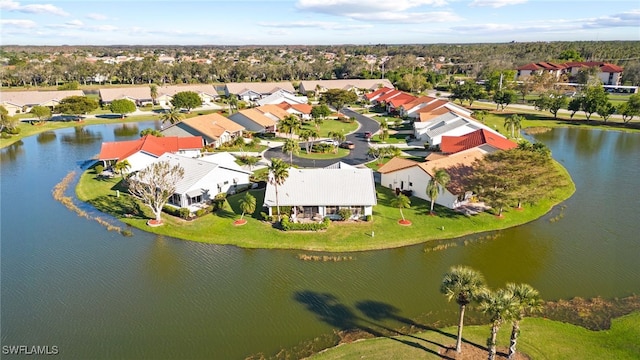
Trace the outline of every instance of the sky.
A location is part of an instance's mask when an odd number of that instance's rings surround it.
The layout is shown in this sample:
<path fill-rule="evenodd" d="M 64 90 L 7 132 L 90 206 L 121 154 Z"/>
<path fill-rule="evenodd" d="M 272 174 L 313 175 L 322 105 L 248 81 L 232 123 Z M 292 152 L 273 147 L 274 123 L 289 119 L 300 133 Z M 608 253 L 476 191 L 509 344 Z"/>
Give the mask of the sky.
<path fill-rule="evenodd" d="M 141 0 L 81 1 L 59 0 L 26 1 L 0 0 L 0 44 L 5 45 L 298 45 L 477 43 L 548 41 L 612 40 L 640 40 L 640 1 L 636 0 L 428 0 L 264 0 L 260 1 L 234 0 Z"/>

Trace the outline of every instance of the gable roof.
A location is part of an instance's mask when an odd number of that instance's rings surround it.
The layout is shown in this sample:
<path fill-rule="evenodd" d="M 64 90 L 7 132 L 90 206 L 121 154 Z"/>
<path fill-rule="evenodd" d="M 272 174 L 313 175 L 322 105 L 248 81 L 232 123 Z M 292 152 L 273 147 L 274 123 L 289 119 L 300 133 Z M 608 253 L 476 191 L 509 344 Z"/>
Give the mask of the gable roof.
<path fill-rule="evenodd" d="M 440 148 L 443 153 L 456 153 L 486 144 L 500 150 L 506 150 L 518 147 L 516 143 L 503 137 L 483 129 L 480 129 L 462 136 L 443 136 L 441 141 Z"/>
<path fill-rule="evenodd" d="M 110 102 L 117 99 L 128 98 L 136 100 L 151 100 L 151 94 L 150 87 L 145 86 L 143 87 L 132 87 L 110 88 L 103 88 L 99 89 L 99 93 L 101 101 L 106 102 Z"/>
<path fill-rule="evenodd" d="M 385 87 L 387 86 L 380 88 L 370 93 L 365 94 L 364 96 L 369 100 L 393 90 L 395 90 L 391 87 Z"/>
<path fill-rule="evenodd" d="M 280 206 L 349 206 L 353 205 L 364 206 L 371 206 L 376 204 L 376 193 L 372 170 L 356 168 L 330 168 L 302 169 L 288 168 L 289 175 L 283 184 L 278 187 L 278 201 Z M 268 182 L 265 194 L 264 204 L 268 206 L 275 206 L 275 188 Z"/>
<path fill-rule="evenodd" d="M 428 112 L 419 112 L 419 122 L 426 122 L 445 114 L 450 112 L 450 111 L 447 107 L 442 107 Z"/>
<path fill-rule="evenodd" d="M 375 100 L 378 102 L 383 102 L 388 100 L 403 93 L 402 91 L 397 90 L 393 89 L 392 91 L 386 92 L 380 96 Z"/>
<path fill-rule="evenodd" d="M 349 90 L 354 88 L 359 89 L 376 89 L 382 86 L 383 87 L 393 88 L 393 86 L 388 79 L 337 79 L 333 80 L 316 80 L 302 81 L 301 84 L 306 91 L 315 91 L 318 86 L 323 89 L 338 89 Z"/>
<path fill-rule="evenodd" d="M 378 172 L 383 173 L 381 174 L 390 173 L 396 171 L 414 166 L 418 164 L 418 162 L 411 160 L 399 157 L 395 157 L 378 169 Z"/>
<path fill-rule="evenodd" d="M 205 94 L 217 97 L 218 94 L 213 85 L 205 84 L 195 84 L 191 85 L 170 85 L 166 86 L 158 87 L 158 95 L 159 97 L 164 95 L 172 97 L 176 94 L 180 92 L 190 91 L 195 92 L 199 94 Z"/>
<path fill-rule="evenodd" d="M 176 152 L 182 150 L 193 150 L 202 148 L 203 141 L 201 136 L 187 137 L 156 137 L 152 135 L 148 135 L 136 140 L 113 142 L 103 142 L 98 160 L 122 160 L 140 151 L 150 154 L 156 157 L 160 156 L 167 152 Z"/>
<path fill-rule="evenodd" d="M 302 103 L 306 104 L 308 102 L 308 98 L 305 96 L 297 96 L 287 91 L 283 90 L 279 90 L 257 101 L 258 105 L 275 104 L 281 102 L 289 102 L 297 104 L 301 104 Z"/>
<path fill-rule="evenodd" d="M 281 120 L 290 115 L 288 112 L 277 105 L 273 104 L 267 104 L 254 108 L 257 110 L 266 115 L 270 114 L 274 116 L 279 120 Z"/>
<path fill-rule="evenodd" d="M 451 103 L 447 100 L 441 99 L 436 99 L 436 100 L 429 103 L 425 106 L 417 110 L 418 113 L 430 112 L 437 109 L 445 106 Z"/>
<path fill-rule="evenodd" d="M 428 104 L 439 99 L 428 96 L 422 96 L 417 98 L 416 98 L 412 101 L 406 103 L 402 105 L 403 108 L 407 111 L 408 111 L 417 106 L 421 104 Z"/>
<path fill-rule="evenodd" d="M 203 115 L 183 120 L 182 123 L 205 135 L 215 139 L 220 138 L 224 133 L 226 131 L 230 133 L 234 133 L 245 129 L 243 126 L 236 123 L 218 113 L 213 113 L 211 114 Z"/>
<path fill-rule="evenodd" d="M 312 105 L 306 104 L 291 104 L 284 102 L 276 105 L 284 110 L 286 110 L 293 109 L 301 113 L 306 114 L 311 114 L 312 109 Z"/>
<path fill-rule="evenodd" d="M 256 93 L 264 95 L 273 93 L 281 89 L 289 92 L 293 94 L 295 90 L 291 82 L 241 82 L 239 83 L 226 83 L 225 85 L 226 89 L 229 94 L 240 94 L 247 91 L 252 91 Z"/>
<path fill-rule="evenodd" d="M 240 114 L 252 121 L 264 127 L 269 127 L 277 125 L 276 121 L 268 117 L 262 112 L 256 108 L 252 108 L 248 109 L 241 110 L 237 113 L 230 116 L 230 119 L 234 120 L 233 119 L 236 114 Z"/>
<path fill-rule="evenodd" d="M 65 91 L 0 91 L 0 103 L 10 103 L 17 106 L 34 105 L 42 104 L 51 101 L 56 101 L 58 102 L 63 99 L 70 96 L 85 96 L 82 90 L 67 90 Z"/>
<path fill-rule="evenodd" d="M 387 101 L 387 103 L 391 105 L 392 107 L 396 108 L 404 104 L 415 100 L 416 99 L 414 96 L 407 93 L 402 93 L 398 95 Z"/>

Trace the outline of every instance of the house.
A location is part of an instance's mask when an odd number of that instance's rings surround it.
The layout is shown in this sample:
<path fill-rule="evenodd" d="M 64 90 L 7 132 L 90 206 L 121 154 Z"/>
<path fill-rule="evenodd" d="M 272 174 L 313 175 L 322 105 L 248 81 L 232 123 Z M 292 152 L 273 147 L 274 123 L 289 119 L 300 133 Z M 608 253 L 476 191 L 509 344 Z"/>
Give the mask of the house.
<path fill-rule="evenodd" d="M 490 132 L 485 129 L 477 129 L 479 130 L 460 136 L 442 136 L 440 147 L 441 152 L 444 154 L 453 154 L 475 148 L 479 149 L 482 153 L 491 153 L 502 150 L 507 150 L 516 148 L 518 144 L 500 135 Z"/>
<path fill-rule="evenodd" d="M 272 104 L 267 104 L 269 105 L 264 105 L 253 108 L 259 111 L 266 116 L 271 118 L 277 122 L 278 122 L 289 116 L 291 114 L 279 106 Z"/>
<path fill-rule="evenodd" d="M 565 67 L 563 64 L 559 64 L 548 62 L 540 62 L 538 63 L 530 63 L 516 68 L 517 73 L 515 78 L 525 77 L 530 76 L 536 73 L 548 72 L 558 79 L 565 69 Z"/>
<path fill-rule="evenodd" d="M 479 129 L 484 129 L 498 136 L 503 137 L 496 131 L 472 119 L 469 111 L 464 112 L 449 106 L 442 106 L 430 112 L 421 112 L 419 119 L 413 122 L 414 132 L 414 137 L 419 141 L 427 143 L 431 146 L 439 146 L 441 142 L 442 136 L 461 136 L 475 131 Z"/>
<path fill-rule="evenodd" d="M 410 94 L 402 92 L 396 96 L 385 101 L 386 105 L 386 111 L 389 113 L 395 113 L 399 107 L 407 103 L 415 101 L 416 97 Z"/>
<path fill-rule="evenodd" d="M 443 105 L 449 101 L 438 99 L 433 97 L 427 96 L 422 96 L 414 99 L 413 101 L 407 102 L 398 107 L 397 111 L 400 116 L 405 117 L 417 117 L 418 110 L 428 106 L 428 105 L 437 103 Z"/>
<path fill-rule="evenodd" d="M 389 188 L 397 192 L 411 190 L 413 196 L 429 201 L 431 200 L 426 191 L 427 185 L 438 169 L 445 169 L 450 177 L 450 181 L 446 188 L 437 197 L 435 203 L 448 208 L 453 209 L 465 203 L 470 194 L 465 191 L 462 181 L 470 172 L 471 166 L 475 160 L 483 158 L 484 154 L 481 150 L 475 148 L 435 160 L 422 163 L 398 157 L 394 158 L 378 169 L 381 175 L 381 185 Z"/>
<path fill-rule="evenodd" d="M 205 84 L 195 84 L 191 85 L 174 85 L 158 87 L 158 95 L 156 99 L 157 104 L 165 108 L 169 108 L 172 106 L 171 101 L 175 95 L 180 92 L 184 92 L 188 91 L 197 93 L 200 96 L 203 106 L 215 105 L 214 102 L 219 96 L 213 85 Z"/>
<path fill-rule="evenodd" d="M 275 133 L 278 120 L 274 115 L 268 116 L 256 108 L 247 109 L 241 110 L 229 116 L 229 119 L 245 128 L 246 130 L 259 133 Z"/>
<path fill-rule="evenodd" d="M 193 157 L 199 156 L 203 143 L 202 137 L 198 136 L 182 137 L 156 137 L 152 135 L 148 135 L 136 140 L 113 142 L 106 142 L 102 143 L 101 150 L 97 160 L 101 160 L 106 168 L 120 161 L 127 160 L 131 166 L 127 171 L 134 172 L 146 167 L 159 157 L 166 153 L 179 153 L 186 156 Z"/>
<path fill-rule="evenodd" d="M 286 91 L 282 90 L 279 90 L 274 93 L 256 101 L 258 105 L 277 104 L 283 103 L 294 104 L 307 104 L 309 99 L 305 96 L 296 96 Z"/>
<path fill-rule="evenodd" d="M 241 137 L 245 128 L 239 124 L 218 113 L 209 114 L 198 116 L 186 119 L 178 123 L 172 125 L 162 130 L 161 133 L 166 136 L 176 136 L 180 137 L 197 136 L 202 136 L 205 145 L 217 147 L 238 137 Z"/>
<path fill-rule="evenodd" d="M 283 103 L 276 105 L 291 114 L 295 115 L 304 120 L 311 120 L 311 112 L 313 108 L 310 104 L 289 104 L 283 102 Z"/>
<path fill-rule="evenodd" d="M 60 102 L 64 98 L 72 96 L 85 96 L 82 90 L 69 90 L 65 91 L 0 91 L 0 105 L 4 107 L 10 116 L 21 113 L 29 113 L 34 106 L 43 106 L 51 108 L 53 110 Z"/>
<path fill-rule="evenodd" d="M 310 219 L 319 221 L 326 217 L 338 219 L 340 209 L 346 208 L 351 210 L 352 218 L 359 218 L 372 214 L 372 207 L 377 204 L 375 184 L 372 170 L 356 168 L 343 163 L 325 168 L 314 168 L 304 169 L 288 168 L 289 175 L 282 185 L 278 185 L 278 205 L 292 208 L 292 216 L 293 220 Z M 273 215 L 277 213 L 275 187 L 268 182 L 265 193 L 264 205 L 268 210 L 268 214 Z"/>
<path fill-rule="evenodd" d="M 238 100 L 247 101 L 254 101 L 272 94 L 280 90 L 283 90 L 292 94 L 296 92 L 291 82 L 243 82 L 241 83 L 226 83 L 224 90 L 227 97 L 233 94 L 237 96 Z"/>
<path fill-rule="evenodd" d="M 151 91 L 149 86 L 144 86 L 142 87 L 133 87 L 111 88 L 102 88 L 98 90 L 99 92 L 100 100 L 102 105 L 109 105 L 114 100 L 126 99 L 131 101 L 138 106 L 142 106 L 153 103 L 153 100 L 151 96 Z"/>
<path fill-rule="evenodd" d="M 530 63 L 517 68 L 517 79 L 523 77 L 530 76 L 535 73 L 548 72 L 554 75 L 558 79 L 562 74 L 566 74 L 569 76 L 576 76 L 580 70 L 588 68 L 596 68 L 599 70 L 598 77 L 601 82 L 605 85 L 612 85 L 617 86 L 621 85 L 622 75 L 624 69 L 621 67 L 610 63 L 602 62 L 586 61 L 588 62 L 567 62 L 560 64 L 546 62 Z"/>
<path fill-rule="evenodd" d="M 340 79 L 336 80 L 317 80 L 301 81 L 299 91 L 302 94 L 307 94 L 310 92 L 314 93 L 318 95 L 330 89 L 339 89 L 353 91 L 359 94 L 362 90 L 367 91 L 372 91 L 382 87 L 393 88 L 393 86 L 388 79 Z"/>
<path fill-rule="evenodd" d="M 373 105 L 380 104 L 384 104 L 389 100 L 404 93 L 405 92 L 403 92 L 399 90 L 393 89 L 389 91 L 387 91 L 374 98 L 370 100 Z"/>
<path fill-rule="evenodd" d="M 250 172 L 242 170 L 235 162 L 235 158 L 228 153 L 208 159 L 202 158 L 193 158 L 178 154 L 165 153 L 154 161 L 168 161 L 171 166 L 179 165 L 184 171 L 184 175 L 176 184 L 176 189 L 173 195 L 169 198 L 168 205 L 180 208 L 188 208 L 193 212 L 203 207 L 219 193 L 235 193 L 236 187 L 250 185 Z"/>
<path fill-rule="evenodd" d="M 373 102 L 378 98 L 383 95 L 391 91 L 392 91 L 396 90 L 392 87 L 386 87 L 386 86 L 377 89 L 371 92 L 364 95 L 364 96 L 368 101 Z"/>

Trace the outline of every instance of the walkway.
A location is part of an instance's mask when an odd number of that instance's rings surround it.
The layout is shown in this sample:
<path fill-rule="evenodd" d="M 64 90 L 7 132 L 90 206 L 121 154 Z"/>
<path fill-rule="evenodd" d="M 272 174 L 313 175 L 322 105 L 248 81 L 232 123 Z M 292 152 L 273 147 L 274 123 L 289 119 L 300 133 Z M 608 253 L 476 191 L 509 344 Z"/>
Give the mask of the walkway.
<path fill-rule="evenodd" d="M 346 156 L 341 158 L 321 160 L 305 159 L 293 155 L 293 164 L 297 166 L 310 168 L 317 167 L 325 167 L 335 163 L 341 161 L 350 165 L 358 165 L 363 164 L 371 160 L 367 154 L 369 147 L 369 142 L 365 139 L 363 134 L 368 131 L 374 133 L 379 130 L 379 123 L 370 118 L 354 111 L 348 108 L 343 108 L 341 112 L 348 117 L 355 117 L 360 127 L 354 132 L 347 135 L 345 140 L 351 141 L 355 144 L 355 148 Z M 268 149 L 264 152 L 264 157 L 270 159 L 275 158 L 279 158 L 289 163 L 289 155 L 282 152 L 281 146 Z"/>

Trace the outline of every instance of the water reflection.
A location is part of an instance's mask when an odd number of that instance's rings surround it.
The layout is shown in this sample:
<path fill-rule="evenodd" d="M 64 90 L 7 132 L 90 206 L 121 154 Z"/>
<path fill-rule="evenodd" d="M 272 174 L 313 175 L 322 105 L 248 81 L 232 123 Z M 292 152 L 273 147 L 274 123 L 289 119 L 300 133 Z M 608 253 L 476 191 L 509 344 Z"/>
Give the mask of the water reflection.
<path fill-rule="evenodd" d="M 130 137 L 139 134 L 139 129 L 137 125 L 138 124 L 130 124 L 124 123 L 119 127 L 114 129 L 113 132 L 115 137 Z"/>
<path fill-rule="evenodd" d="M 9 161 L 14 161 L 20 156 L 24 154 L 24 150 L 23 146 L 24 144 L 22 140 L 20 140 L 0 150 L 0 159 L 2 162 Z"/>
<path fill-rule="evenodd" d="M 45 144 L 55 140 L 57 137 L 55 132 L 53 131 L 45 131 L 45 132 L 38 134 L 37 139 L 36 137 L 37 142 L 41 144 Z"/>
<path fill-rule="evenodd" d="M 83 126 L 75 126 L 72 134 L 62 134 L 62 140 L 63 142 L 75 145 L 91 145 L 98 142 L 102 141 L 103 137 L 101 132 L 96 132 L 88 129 Z"/>

